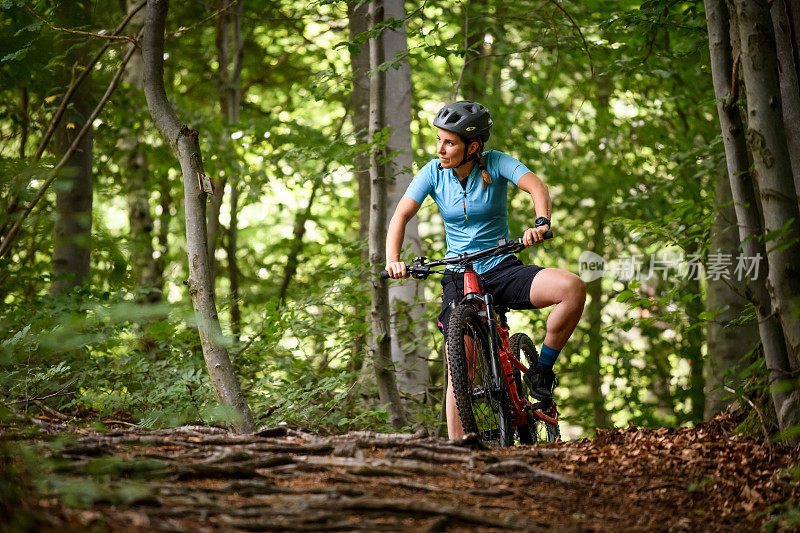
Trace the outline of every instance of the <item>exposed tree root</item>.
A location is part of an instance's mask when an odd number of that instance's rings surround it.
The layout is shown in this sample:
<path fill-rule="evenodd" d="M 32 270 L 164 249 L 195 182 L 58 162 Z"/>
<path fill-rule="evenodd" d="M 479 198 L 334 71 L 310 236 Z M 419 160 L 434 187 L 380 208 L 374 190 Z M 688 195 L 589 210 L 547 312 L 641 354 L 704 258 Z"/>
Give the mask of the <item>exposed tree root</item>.
<path fill-rule="evenodd" d="M 239 436 L 217 428 L 182 427 L 175 430 L 148 431 L 128 428 L 103 434 L 42 421 L 43 437 L 24 432 L 4 434 L 6 440 L 29 440 L 53 460 L 53 485 L 94 487 L 88 509 L 73 510 L 62 506 L 57 490 L 40 498 L 43 514 L 54 529 L 104 529 L 115 531 L 356 531 L 559 530 L 759 530 L 757 513 L 788 500 L 796 486 L 779 475 L 798 458 L 774 445 L 770 450 L 730 434 L 729 429 L 601 431 L 594 441 L 561 444 L 548 448 L 533 446 L 485 450 L 470 437 L 455 442 L 418 435 L 382 435 L 368 432 L 326 437 L 288 428 L 261 429 L 256 434 Z M 47 444 L 60 432 L 70 432 L 70 444 Z M 686 510 L 677 518 L 675 508 Z"/>

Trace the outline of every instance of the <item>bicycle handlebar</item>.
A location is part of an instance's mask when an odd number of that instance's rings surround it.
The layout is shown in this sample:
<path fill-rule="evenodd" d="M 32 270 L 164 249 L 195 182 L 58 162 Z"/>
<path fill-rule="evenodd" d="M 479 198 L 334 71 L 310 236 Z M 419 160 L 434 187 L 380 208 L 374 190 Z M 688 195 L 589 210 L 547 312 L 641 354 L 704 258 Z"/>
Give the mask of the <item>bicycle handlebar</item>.
<path fill-rule="evenodd" d="M 411 276 L 424 279 L 431 273 L 430 267 L 450 265 L 463 265 L 470 262 L 487 257 L 499 255 L 506 253 L 517 253 L 527 247 L 523 244 L 523 238 L 512 241 L 501 243 L 496 246 L 468 254 L 459 254 L 458 256 L 447 259 L 429 261 L 424 257 L 416 258 L 411 265 L 407 265 L 407 270 Z M 553 238 L 553 232 L 549 230 L 542 235 L 545 240 Z M 380 274 L 380 279 L 385 279 L 390 278 L 388 271 L 384 270 Z"/>

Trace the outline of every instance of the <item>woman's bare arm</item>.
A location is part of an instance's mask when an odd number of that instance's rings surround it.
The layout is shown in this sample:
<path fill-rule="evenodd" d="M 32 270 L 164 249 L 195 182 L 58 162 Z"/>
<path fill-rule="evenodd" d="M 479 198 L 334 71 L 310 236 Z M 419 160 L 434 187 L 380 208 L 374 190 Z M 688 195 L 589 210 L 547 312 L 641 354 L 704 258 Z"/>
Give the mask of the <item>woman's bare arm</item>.
<path fill-rule="evenodd" d="M 406 224 L 416 215 L 421 205 L 411 198 L 404 196 L 398 203 L 397 207 L 389 223 L 387 232 L 386 253 L 386 269 L 392 278 L 408 277 L 405 264 L 400 261 L 400 252 L 404 237 Z"/>
<path fill-rule="evenodd" d="M 532 172 L 528 172 L 519 179 L 517 186 L 521 189 L 529 193 L 532 199 L 536 216 L 533 218 L 544 217 L 550 219 L 552 203 L 547 186 Z M 550 229 L 550 225 L 537 228 L 532 227 L 527 229 L 523 237 L 523 241 L 528 247 L 534 243 L 539 243 L 543 241 L 542 235 Z"/>

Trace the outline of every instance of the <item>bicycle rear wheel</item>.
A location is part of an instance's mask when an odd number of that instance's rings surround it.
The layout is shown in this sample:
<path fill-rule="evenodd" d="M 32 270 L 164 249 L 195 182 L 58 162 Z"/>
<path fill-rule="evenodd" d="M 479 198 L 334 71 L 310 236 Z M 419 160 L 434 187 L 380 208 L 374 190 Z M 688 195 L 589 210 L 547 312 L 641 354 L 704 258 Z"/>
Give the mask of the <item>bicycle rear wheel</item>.
<path fill-rule="evenodd" d="M 449 369 L 459 415 L 465 432 L 475 432 L 483 442 L 492 446 L 510 446 L 513 442 L 513 431 L 510 404 L 505 382 L 499 379 L 499 386 L 493 384 L 491 353 L 484 325 L 480 318 L 476 309 L 470 305 L 462 304 L 451 313 L 447 333 Z"/>
<path fill-rule="evenodd" d="M 550 443 L 560 440 L 560 430 L 557 424 L 550 424 L 540 420 L 528 414 L 528 425 L 520 425 L 517 429 L 521 444 Z M 513 356 L 530 367 L 538 361 L 538 352 L 531 338 L 523 333 L 515 333 L 510 340 L 510 345 Z M 518 392 L 521 398 L 525 399 L 529 397 L 528 388 L 521 376 L 520 370 L 514 368 L 514 377 Z"/>

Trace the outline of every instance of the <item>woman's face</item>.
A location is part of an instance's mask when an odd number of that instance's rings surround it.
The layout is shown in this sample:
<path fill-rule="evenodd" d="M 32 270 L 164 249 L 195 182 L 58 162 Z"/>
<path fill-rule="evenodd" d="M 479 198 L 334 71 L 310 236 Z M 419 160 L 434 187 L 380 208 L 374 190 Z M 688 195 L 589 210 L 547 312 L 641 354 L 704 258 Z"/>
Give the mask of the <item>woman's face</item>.
<path fill-rule="evenodd" d="M 464 158 L 465 145 L 458 134 L 441 129 L 438 129 L 437 138 L 437 152 L 442 168 L 455 168 Z"/>

